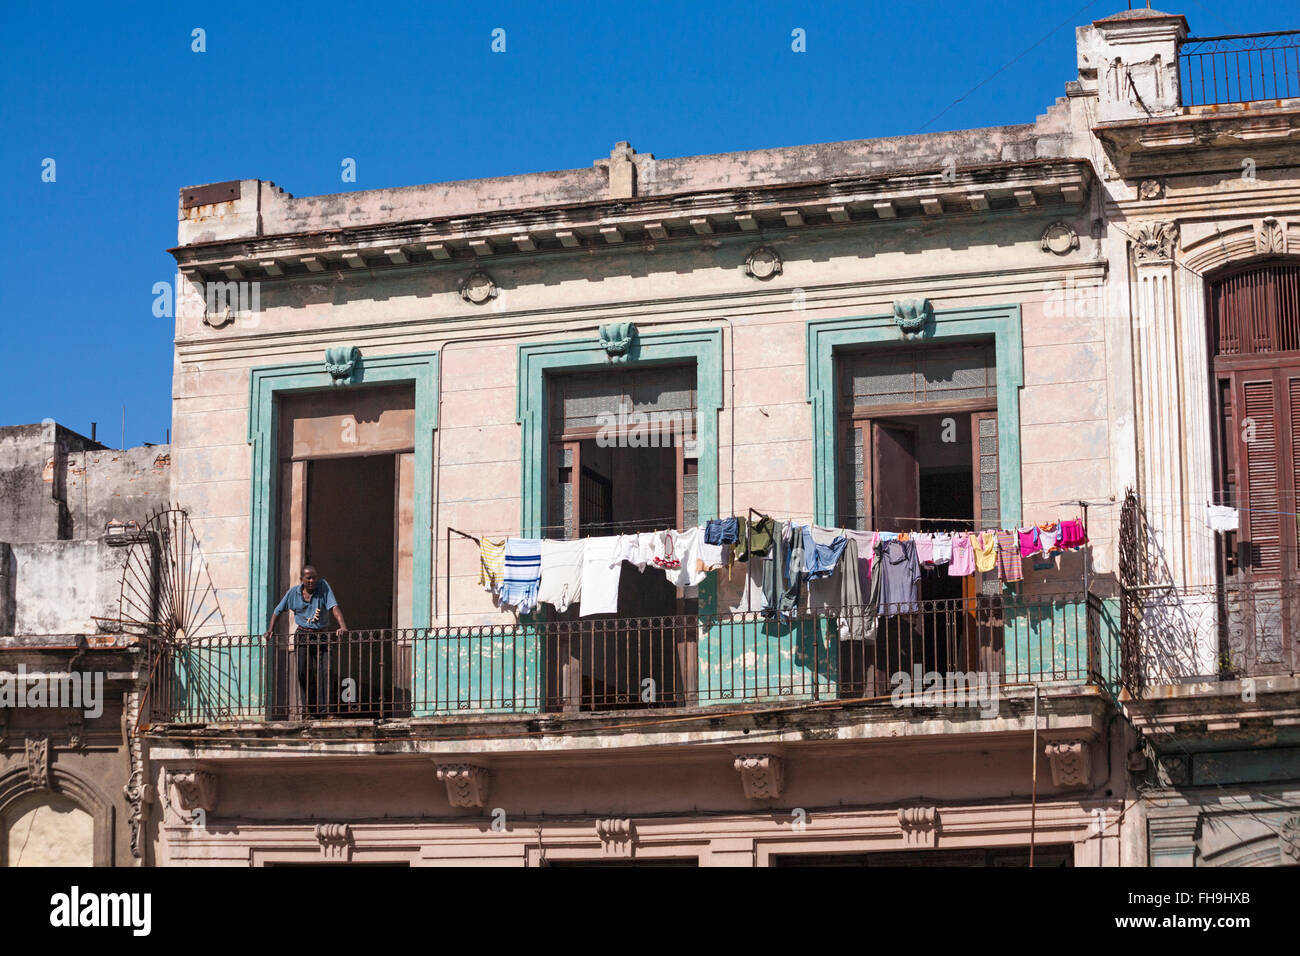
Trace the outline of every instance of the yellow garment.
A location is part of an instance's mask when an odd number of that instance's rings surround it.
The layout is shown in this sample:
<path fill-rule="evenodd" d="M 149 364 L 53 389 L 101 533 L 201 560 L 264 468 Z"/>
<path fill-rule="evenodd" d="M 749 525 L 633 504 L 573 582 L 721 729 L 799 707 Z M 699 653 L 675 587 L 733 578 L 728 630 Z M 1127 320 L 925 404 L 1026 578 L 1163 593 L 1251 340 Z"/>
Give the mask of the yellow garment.
<path fill-rule="evenodd" d="M 972 536 L 972 543 L 974 550 L 976 567 L 977 571 L 984 572 L 992 571 L 996 564 L 997 548 L 997 532 L 993 530 L 988 530 Z"/>
<path fill-rule="evenodd" d="M 480 573 L 479 584 L 486 589 L 494 591 L 500 587 L 504 580 L 505 539 L 496 542 L 484 537 L 480 544 Z"/>

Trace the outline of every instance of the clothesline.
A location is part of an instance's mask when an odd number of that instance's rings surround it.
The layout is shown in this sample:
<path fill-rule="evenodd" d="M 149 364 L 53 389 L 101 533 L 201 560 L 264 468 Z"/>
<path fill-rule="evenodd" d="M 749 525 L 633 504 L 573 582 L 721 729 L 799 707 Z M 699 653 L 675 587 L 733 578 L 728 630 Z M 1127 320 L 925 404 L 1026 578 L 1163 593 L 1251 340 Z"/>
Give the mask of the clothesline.
<path fill-rule="evenodd" d="M 762 606 L 757 608 L 766 617 L 788 617 L 796 613 L 805 582 L 812 612 L 817 582 L 825 579 L 817 606 L 850 608 L 861 605 L 864 585 L 883 616 L 917 613 L 921 568 L 946 566 L 950 578 L 993 573 L 1007 585 L 1024 580 L 1023 561 L 1078 550 L 1088 544 L 1085 521 L 1075 518 L 1021 528 L 927 532 L 854 531 L 779 520 L 751 509 L 749 518 L 732 516 L 681 530 L 671 529 L 560 540 L 509 536 L 504 542 L 479 541 L 480 584 L 493 594 L 499 606 L 530 614 L 542 602 L 563 613 L 572 605 L 581 605 L 580 616 L 617 613 L 620 576 L 625 564 L 662 571 L 670 585 L 694 589 L 711 573 L 744 561 L 746 602 L 753 603 L 757 572 L 762 569 Z M 841 639 L 861 638 L 865 624 L 841 624 Z M 448 594 L 450 598 L 450 549 L 448 545 Z M 880 606 L 881 577 L 886 597 Z"/>
<path fill-rule="evenodd" d="M 914 521 L 932 523 L 967 523 L 973 526 L 975 522 L 975 518 L 929 517 L 894 515 L 878 513 L 874 513 L 870 516 L 870 520 L 885 519 L 893 521 Z M 752 513 L 788 521 L 815 522 L 817 516 L 782 514 L 774 510 L 758 508 L 750 508 Z"/>

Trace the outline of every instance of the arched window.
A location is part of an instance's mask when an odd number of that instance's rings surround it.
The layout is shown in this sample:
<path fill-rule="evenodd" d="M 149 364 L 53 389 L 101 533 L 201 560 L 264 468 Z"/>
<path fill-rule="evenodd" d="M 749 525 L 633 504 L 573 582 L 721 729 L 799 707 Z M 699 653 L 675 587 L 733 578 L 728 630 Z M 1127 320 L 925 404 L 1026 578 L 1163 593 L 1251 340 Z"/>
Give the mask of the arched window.
<path fill-rule="evenodd" d="M 11 867 L 75 866 L 86 867 L 95 865 L 93 816 L 68 797 L 48 791 L 38 791 L 27 795 L 8 808 L 0 819 L 0 864 Z"/>

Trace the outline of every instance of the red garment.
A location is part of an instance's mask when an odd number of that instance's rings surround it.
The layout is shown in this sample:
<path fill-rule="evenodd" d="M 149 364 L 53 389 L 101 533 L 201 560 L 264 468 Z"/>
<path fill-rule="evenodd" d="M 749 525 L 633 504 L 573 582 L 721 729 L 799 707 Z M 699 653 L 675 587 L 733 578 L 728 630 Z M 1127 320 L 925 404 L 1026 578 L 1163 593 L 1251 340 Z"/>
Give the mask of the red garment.
<path fill-rule="evenodd" d="M 1087 544 L 1088 540 L 1081 520 L 1064 520 L 1060 522 L 1060 529 L 1057 546 L 1065 550 L 1075 549 Z"/>

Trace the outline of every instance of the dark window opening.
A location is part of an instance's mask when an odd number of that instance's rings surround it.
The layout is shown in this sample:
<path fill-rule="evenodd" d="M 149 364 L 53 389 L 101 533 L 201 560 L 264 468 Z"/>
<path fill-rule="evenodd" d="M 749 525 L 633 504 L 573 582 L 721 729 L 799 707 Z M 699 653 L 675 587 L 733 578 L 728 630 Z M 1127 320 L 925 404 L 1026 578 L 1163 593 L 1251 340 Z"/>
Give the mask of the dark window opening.
<path fill-rule="evenodd" d="M 547 380 L 550 442 L 544 537 L 565 540 L 688 527 L 698 521 L 694 367 L 667 366 L 633 370 L 555 375 Z M 695 612 L 697 600 L 670 584 L 661 570 L 624 565 L 620 576 L 617 614 L 581 616 L 581 601 L 562 614 L 545 609 L 561 626 L 547 647 L 544 668 L 547 709 L 573 712 L 680 706 L 689 703 L 694 692 L 695 629 L 684 616 Z"/>

